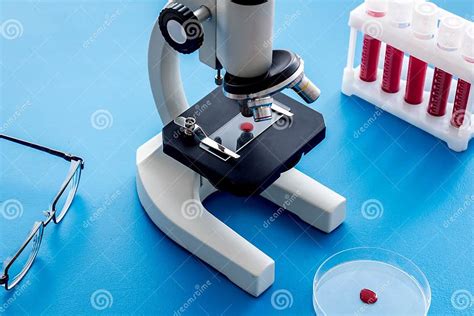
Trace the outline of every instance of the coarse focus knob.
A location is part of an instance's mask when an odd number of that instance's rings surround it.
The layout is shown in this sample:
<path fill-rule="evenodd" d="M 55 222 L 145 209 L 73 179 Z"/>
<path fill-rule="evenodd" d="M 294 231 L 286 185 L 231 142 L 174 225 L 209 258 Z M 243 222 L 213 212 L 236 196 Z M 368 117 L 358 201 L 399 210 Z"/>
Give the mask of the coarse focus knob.
<path fill-rule="evenodd" d="M 188 54 L 192 53 L 200 48 L 203 43 L 204 37 L 203 27 L 200 22 L 210 18 L 210 11 L 205 7 L 200 8 L 194 12 L 187 7 L 179 3 L 172 3 L 161 11 L 159 18 L 159 24 L 161 32 L 167 42 L 172 48 L 181 53 Z"/>

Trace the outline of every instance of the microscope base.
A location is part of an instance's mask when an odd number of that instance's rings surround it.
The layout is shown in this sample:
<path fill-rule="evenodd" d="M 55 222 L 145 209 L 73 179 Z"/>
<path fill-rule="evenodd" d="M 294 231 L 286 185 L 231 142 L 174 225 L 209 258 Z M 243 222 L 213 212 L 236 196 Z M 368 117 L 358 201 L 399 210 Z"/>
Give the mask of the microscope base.
<path fill-rule="evenodd" d="M 142 205 L 153 222 L 171 239 L 229 278 L 235 284 L 250 294 L 257 297 L 274 283 L 275 261 L 239 235 L 204 208 L 202 201 L 217 191 L 205 178 L 163 153 L 162 135 L 159 134 L 140 147 L 137 152 L 137 190 Z M 264 197 L 293 213 L 309 224 L 325 232 L 329 233 L 341 224 L 345 217 L 346 199 L 295 169 L 291 169 L 281 175 L 279 179 L 262 193 Z"/>

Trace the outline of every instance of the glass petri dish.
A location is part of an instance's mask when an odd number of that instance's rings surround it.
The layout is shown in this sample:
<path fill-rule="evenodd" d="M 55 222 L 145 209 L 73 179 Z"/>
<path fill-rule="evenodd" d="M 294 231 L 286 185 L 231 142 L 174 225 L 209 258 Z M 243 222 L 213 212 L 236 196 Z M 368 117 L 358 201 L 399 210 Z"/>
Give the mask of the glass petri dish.
<path fill-rule="evenodd" d="M 408 315 L 412 316 L 427 315 L 431 301 L 431 291 L 429 283 L 422 271 L 409 259 L 391 251 L 378 248 L 364 248 L 347 249 L 332 256 L 322 263 L 316 273 L 313 284 L 313 305 L 317 315 Z M 372 304 L 364 303 L 359 296 L 363 289 L 369 289 L 377 294 L 377 301 Z"/>

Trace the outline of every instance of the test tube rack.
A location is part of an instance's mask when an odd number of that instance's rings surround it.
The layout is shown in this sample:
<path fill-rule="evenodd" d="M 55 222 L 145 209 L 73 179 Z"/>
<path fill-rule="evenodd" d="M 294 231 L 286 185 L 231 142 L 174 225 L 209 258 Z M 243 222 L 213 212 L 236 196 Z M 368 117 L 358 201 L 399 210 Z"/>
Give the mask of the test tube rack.
<path fill-rule="evenodd" d="M 419 40 L 413 33 L 410 26 L 402 29 L 394 27 L 387 17 L 374 17 L 367 14 L 364 3 L 351 12 L 349 21 L 350 35 L 347 63 L 343 77 L 342 92 L 348 96 L 354 95 L 403 120 L 446 142 L 449 148 L 457 152 L 461 152 L 467 150 L 470 141 L 474 136 L 473 92 L 471 92 L 464 122 L 460 128 L 453 127 L 450 123 L 458 77 L 472 85 L 474 81 L 474 64 L 465 60 L 459 51 L 447 51 L 440 49 L 437 45 L 437 34 L 431 40 Z M 383 64 L 384 60 L 380 58 L 377 80 L 373 82 L 366 82 L 360 79 L 360 66 L 355 66 L 355 58 L 357 41 L 359 33 L 368 35 L 382 42 L 381 56 L 385 56 L 385 50 L 387 43 L 405 53 L 403 69 L 399 93 L 386 93 L 381 89 L 382 81 Z M 431 116 L 427 111 L 434 70 L 433 65 L 453 75 L 449 99 L 446 115 L 439 117 Z M 414 105 L 406 103 L 404 97 L 407 76 L 408 56 L 413 56 L 428 63 L 429 65 L 426 77 L 424 96 L 422 104 Z M 455 15 L 439 7 L 439 18 L 448 15 Z"/>

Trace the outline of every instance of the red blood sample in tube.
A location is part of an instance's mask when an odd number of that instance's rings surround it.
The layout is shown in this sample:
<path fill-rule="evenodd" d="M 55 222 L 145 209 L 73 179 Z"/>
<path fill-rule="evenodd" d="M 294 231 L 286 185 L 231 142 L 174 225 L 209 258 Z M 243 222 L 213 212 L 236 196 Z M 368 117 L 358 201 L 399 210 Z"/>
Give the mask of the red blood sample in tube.
<path fill-rule="evenodd" d="M 381 44 L 380 40 L 378 40 L 366 34 L 365 33 L 363 44 L 362 57 L 360 69 L 360 79 L 367 82 L 373 82 L 377 80 L 377 74 L 379 59 Z"/>
<path fill-rule="evenodd" d="M 405 101 L 410 104 L 417 105 L 423 103 L 423 98 L 425 82 L 428 65 L 427 63 L 411 55 L 409 62 L 407 80 L 406 90 L 405 95 Z"/>
<path fill-rule="evenodd" d="M 404 53 L 393 46 L 387 45 L 385 59 L 383 77 L 382 84 L 382 88 L 385 92 L 390 93 L 396 93 L 399 91 L 400 87 L 401 74 L 403 65 Z"/>
<path fill-rule="evenodd" d="M 435 68 L 430 98 L 428 108 L 428 113 L 434 116 L 440 117 L 445 115 L 451 84 L 452 79 L 452 75 L 438 68 Z"/>
<path fill-rule="evenodd" d="M 451 123 L 454 127 L 458 128 L 462 126 L 464 122 L 470 92 L 471 84 L 461 79 L 458 79 L 457 89 L 453 109 L 453 114 L 451 119 Z"/>

